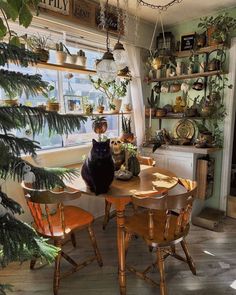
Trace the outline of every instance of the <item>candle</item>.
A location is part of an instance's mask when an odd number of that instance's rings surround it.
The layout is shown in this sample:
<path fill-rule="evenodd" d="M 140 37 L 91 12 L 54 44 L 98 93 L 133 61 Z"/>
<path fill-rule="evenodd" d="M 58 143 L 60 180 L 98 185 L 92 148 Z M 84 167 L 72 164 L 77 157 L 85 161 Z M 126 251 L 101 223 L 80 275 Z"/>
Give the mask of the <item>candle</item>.
<path fill-rule="evenodd" d="M 149 124 L 150 129 L 151 127 L 151 109 L 150 107 L 150 111 Z"/>

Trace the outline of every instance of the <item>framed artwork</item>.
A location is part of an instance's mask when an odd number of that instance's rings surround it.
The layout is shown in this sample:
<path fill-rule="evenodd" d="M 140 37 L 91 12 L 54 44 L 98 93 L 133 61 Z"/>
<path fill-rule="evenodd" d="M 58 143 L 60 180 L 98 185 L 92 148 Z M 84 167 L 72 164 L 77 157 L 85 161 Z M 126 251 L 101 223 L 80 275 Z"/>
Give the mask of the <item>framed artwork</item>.
<path fill-rule="evenodd" d="M 76 112 L 83 113 L 83 105 L 84 103 L 83 98 L 85 97 L 71 94 L 68 94 L 63 96 L 65 105 L 65 108 L 66 112 Z"/>
<path fill-rule="evenodd" d="M 181 36 L 181 51 L 190 50 L 194 49 L 195 39 L 195 33 L 191 34 Z"/>

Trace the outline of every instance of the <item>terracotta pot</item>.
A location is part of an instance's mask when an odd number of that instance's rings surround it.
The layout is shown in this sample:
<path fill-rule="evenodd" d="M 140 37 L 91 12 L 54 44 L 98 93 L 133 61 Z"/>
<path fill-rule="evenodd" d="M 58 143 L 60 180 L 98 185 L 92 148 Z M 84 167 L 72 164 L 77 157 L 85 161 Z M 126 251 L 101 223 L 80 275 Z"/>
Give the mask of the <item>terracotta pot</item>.
<path fill-rule="evenodd" d="M 121 141 L 123 141 L 125 143 L 132 143 L 134 140 L 134 134 L 132 133 L 123 133 L 121 137 Z"/>
<path fill-rule="evenodd" d="M 56 54 L 56 63 L 59 64 L 64 64 L 66 60 L 67 56 L 66 52 L 61 51 L 57 51 Z"/>
<path fill-rule="evenodd" d="M 150 109 L 151 111 L 151 116 L 154 117 L 156 113 L 156 110 L 154 108 L 150 108 L 146 107 L 145 110 L 145 115 L 146 117 L 150 117 Z"/>
<path fill-rule="evenodd" d="M 18 100 L 16 99 L 5 99 L 4 102 L 6 106 L 11 106 L 11 107 L 19 105 L 18 104 Z"/>
<path fill-rule="evenodd" d="M 212 34 L 216 31 L 216 27 L 212 26 L 213 27 L 209 27 L 207 30 L 207 45 L 210 46 L 214 46 L 218 45 L 222 43 L 222 41 L 214 39 L 212 36 Z"/>
<path fill-rule="evenodd" d="M 156 117 L 162 117 L 166 116 L 166 110 L 164 109 L 157 109 L 156 113 Z"/>
<path fill-rule="evenodd" d="M 60 103 L 56 102 L 48 102 L 47 105 L 47 107 L 49 111 L 53 111 L 58 112 L 60 109 Z"/>
<path fill-rule="evenodd" d="M 98 106 L 97 108 L 97 112 L 101 114 L 104 112 L 104 106 Z"/>
<path fill-rule="evenodd" d="M 214 112 L 215 108 L 216 107 L 209 105 L 211 106 L 204 106 L 201 110 L 201 116 L 203 117 L 207 117 L 209 116 Z"/>
<path fill-rule="evenodd" d="M 35 51 L 34 52 L 38 54 L 39 56 L 39 60 L 43 62 L 47 62 L 49 59 L 49 51 L 45 49 L 37 48 L 33 50 Z"/>
<path fill-rule="evenodd" d="M 98 134 L 102 134 L 106 132 L 108 125 L 107 126 L 107 121 L 103 120 L 105 121 L 97 122 L 93 122 L 92 126 L 95 133 Z"/>
<path fill-rule="evenodd" d="M 203 132 L 202 131 L 199 135 L 199 140 L 202 141 L 203 141 L 210 144 L 213 142 L 213 137 L 211 132 L 207 131 Z"/>
<path fill-rule="evenodd" d="M 41 109 L 46 110 L 47 108 L 47 106 L 43 104 L 36 106 Z"/>

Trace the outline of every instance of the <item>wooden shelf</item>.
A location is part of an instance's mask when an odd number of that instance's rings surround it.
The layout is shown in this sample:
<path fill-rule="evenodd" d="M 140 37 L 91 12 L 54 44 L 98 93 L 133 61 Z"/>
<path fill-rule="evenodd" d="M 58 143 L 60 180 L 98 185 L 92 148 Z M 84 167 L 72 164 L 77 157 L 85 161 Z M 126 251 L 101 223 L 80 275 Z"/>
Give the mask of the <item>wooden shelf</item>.
<path fill-rule="evenodd" d="M 152 117 L 152 119 L 161 119 L 159 120 L 164 119 L 173 119 L 177 120 L 186 119 L 190 119 L 194 120 L 194 119 L 196 120 L 207 119 L 207 117 L 198 117 L 200 116 L 196 117 L 190 117 L 186 116 L 180 117 L 166 116 L 162 116 L 164 117 Z M 147 117 L 146 117 L 147 119 L 149 118 Z"/>
<path fill-rule="evenodd" d="M 222 150 L 222 148 L 215 147 L 209 148 L 196 148 L 195 146 L 191 145 L 163 145 L 157 150 L 174 151 L 179 152 L 183 152 L 197 154 L 201 154 L 205 155 L 214 153 Z M 152 145 L 145 146 L 142 148 L 152 149 Z"/>
<path fill-rule="evenodd" d="M 169 77 L 167 78 L 151 79 L 147 82 L 150 83 L 159 82 L 170 81 L 183 80 L 188 79 L 192 79 L 200 77 L 205 77 L 212 76 L 220 74 L 227 74 L 221 71 L 209 71 L 211 72 L 196 73 L 188 75 L 184 75 Z"/>
<path fill-rule="evenodd" d="M 79 73 L 82 74 L 88 74 L 92 75 L 96 74 L 96 72 L 95 70 L 85 69 L 80 67 L 76 65 L 70 64 L 66 64 L 60 65 L 56 64 L 48 63 L 39 62 L 35 67 L 52 70 L 67 72 Z"/>
<path fill-rule="evenodd" d="M 227 46 L 220 44 L 216 46 L 211 46 L 200 48 L 197 50 L 191 50 L 175 52 L 175 57 L 180 58 L 188 57 L 192 55 L 204 54 L 212 52 L 214 50 L 218 49 L 222 49 Z"/>
<path fill-rule="evenodd" d="M 79 112 L 67 111 L 66 114 L 82 115 L 86 117 L 99 116 L 103 116 L 118 115 L 128 115 L 132 114 L 132 110 L 131 112 L 118 112 L 120 113 L 105 112 L 101 113 L 95 112 L 89 115 L 87 115 L 83 113 Z"/>

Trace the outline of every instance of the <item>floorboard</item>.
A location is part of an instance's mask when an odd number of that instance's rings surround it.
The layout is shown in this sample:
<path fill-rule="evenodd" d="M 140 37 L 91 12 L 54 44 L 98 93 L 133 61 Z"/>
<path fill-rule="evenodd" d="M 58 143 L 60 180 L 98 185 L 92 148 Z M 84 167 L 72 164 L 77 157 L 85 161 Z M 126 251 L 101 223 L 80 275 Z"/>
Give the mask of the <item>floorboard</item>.
<path fill-rule="evenodd" d="M 236 294 L 236 219 L 225 218 L 223 222 L 223 232 L 215 232 L 192 226 L 190 233 L 187 239 L 190 251 L 195 261 L 197 268 L 197 276 L 193 276 L 186 264 L 169 257 L 166 261 L 166 276 L 169 295 L 213 295 Z M 105 231 L 102 230 L 102 218 L 96 220 L 94 225 L 98 243 L 100 248 L 104 263 L 103 268 L 98 267 L 96 262 L 69 277 L 62 280 L 59 295 L 93 295 L 97 294 L 108 295 L 119 295 L 117 275 L 116 225 L 114 220 L 111 221 Z M 26 262 L 21 265 L 17 263 L 13 263 L 0 272 L 0 281 L 6 283 L 14 284 L 14 291 L 8 294 L 19 295 L 52 295 L 52 284 L 53 266 L 47 266 L 33 271 L 29 270 L 29 263 Z M 155 255 L 149 252 L 144 242 L 140 239 L 136 239 L 131 242 L 127 258 L 128 263 L 134 265 L 141 270 L 145 268 L 151 262 L 155 260 Z M 158 287 L 154 287 L 139 279 L 131 273 L 127 273 L 127 295 L 156 295 L 160 293 Z M 74 250 L 69 242 L 65 247 L 75 259 L 81 259 L 93 253 L 88 236 L 86 231 L 80 232 L 76 235 L 78 246 Z M 158 272 L 152 272 L 152 277 L 158 279 Z M 67 269 L 68 265 L 65 261 L 62 265 L 63 269 Z"/>

